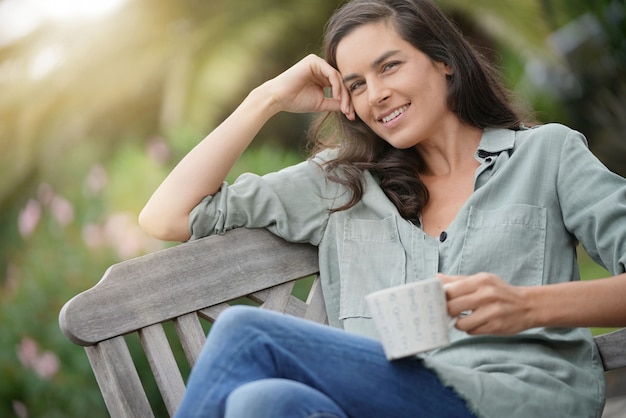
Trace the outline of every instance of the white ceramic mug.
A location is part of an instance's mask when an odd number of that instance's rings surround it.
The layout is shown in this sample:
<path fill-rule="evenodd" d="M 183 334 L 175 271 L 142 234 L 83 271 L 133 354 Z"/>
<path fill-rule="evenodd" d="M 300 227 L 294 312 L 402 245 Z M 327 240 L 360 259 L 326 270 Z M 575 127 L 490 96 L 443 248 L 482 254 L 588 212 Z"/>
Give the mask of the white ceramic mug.
<path fill-rule="evenodd" d="M 434 278 L 410 283 L 385 289 L 368 294 L 365 298 L 369 309 L 382 342 L 386 357 L 390 360 L 398 359 L 445 346 L 450 344 L 450 330 L 456 321 L 447 314 L 446 298 L 443 283 L 438 279 Z"/>

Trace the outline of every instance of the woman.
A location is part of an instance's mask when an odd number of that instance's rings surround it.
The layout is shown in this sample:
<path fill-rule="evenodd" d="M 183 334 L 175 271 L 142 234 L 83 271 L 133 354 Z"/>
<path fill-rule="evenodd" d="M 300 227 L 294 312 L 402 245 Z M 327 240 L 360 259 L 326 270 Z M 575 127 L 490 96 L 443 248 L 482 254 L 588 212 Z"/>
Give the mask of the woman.
<path fill-rule="evenodd" d="M 140 215 L 140 225 L 156 238 L 185 241 L 237 227 L 263 227 L 288 240 L 318 245 L 321 277 L 331 328 L 251 308 L 231 308 L 219 318 L 209 335 L 205 349 L 193 371 L 178 416 L 275 417 L 379 417 L 430 416 L 463 417 L 599 417 L 604 403 L 604 381 L 600 358 L 586 326 L 626 326 L 625 282 L 626 246 L 626 180 L 608 171 L 587 149 L 583 135 L 559 124 L 525 128 L 491 68 L 429 0 L 353 0 L 337 11 L 328 23 L 325 41 L 325 58 L 310 55 L 282 74 L 254 89 L 231 115 L 188 154 L 159 187 Z M 387 362 L 363 299 L 368 292 L 438 275 L 447 285 L 449 315 L 471 312 L 457 321 L 450 346 L 411 359 Z M 278 112 L 324 112 L 315 129 L 316 153 L 310 160 L 267 176 L 243 175 L 231 186 L 222 183 L 228 171 L 267 120 Z M 591 282 L 579 282 L 575 247 L 580 241 L 593 258 L 617 276 Z M 326 97 L 324 87 L 329 87 L 333 97 Z"/>

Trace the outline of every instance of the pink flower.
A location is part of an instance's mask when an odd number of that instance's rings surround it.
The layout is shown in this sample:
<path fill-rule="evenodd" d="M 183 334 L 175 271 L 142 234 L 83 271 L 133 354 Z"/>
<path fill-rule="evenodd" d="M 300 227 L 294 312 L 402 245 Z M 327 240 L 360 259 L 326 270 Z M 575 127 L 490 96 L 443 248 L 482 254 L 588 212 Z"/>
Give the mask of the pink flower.
<path fill-rule="evenodd" d="M 28 337 L 23 337 L 21 342 L 17 350 L 18 359 L 23 366 L 34 371 L 37 375 L 43 379 L 49 380 L 58 372 L 60 364 L 58 357 L 53 353 L 49 351 L 45 351 L 39 355 L 39 348 L 36 341 Z"/>
<path fill-rule="evenodd" d="M 106 241 L 102 227 L 98 225 L 94 224 L 85 224 L 82 229 L 82 237 L 84 242 L 89 248 L 94 249 L 100 248 L 105 245 Z"/>
<path fill-rule="evenodd" d="M 53 353 L 49 351 L 45 351 L 39 356 L 38 356 L 33 368 L 38 375 L 42 378 L 48 380 L 50 379 L 58 372 L 60 364 L 58 357 Z"/>
<path fill-rule="evenodd" d="M 106 223 L 104 230 L 108 241 L 116 250 L 120 258 L 125 259 L 137 256 L 141 250 L 141 240 L 137 232 L 138 227 L 132 218 L 128 214 L 122 213 L 118 213 L 110 216 Z"/>
<path fill-rule="evenodd" d="M 113 248 L 121 259 L 126 259 L 135 257 L 147 252 L 152 252 L 164 248 L 164 242 L 152 238 L 140 229 L 136 221 L 136 217 L 128 213 L 114 213 L 109 215 L 103 224 L 87 224 L 82 227 L 82 239 L 86 246 L 94 250 L 102 248 L 106 246 Z"/>
<path fill-rule="evenodd" d="M 27 418 L 28 416 L 28 410 L 25 404 L 22 402 L 15 400 L 12 403 L 14 414 L 19 418 Z"/>
<path fill-rule="evenodd" d="M 74 219 L 74 209 L 72 204 L 66 199 L 58 195 L 55 195 L 51 202 L 50 207 L 52 214 L 55 219 L 60 225 L 65 226 L 69 225 Z"/>
<path fill-rule="evenodd" d="M 18 219 L 18 228 L 21 236 L 25 238 L 31 235 L 37 226 L 41 218 L 42 212 L 41 204 L 36 200 L 30 199 L 24 208 L 20 213 Z"/>
<path fill-rule="evenodd" d="M 20 345 L 18 349 L 18 358 L 21 364 L 26 367 L 30 368 L 35 363 L 37 356 L 38 349 L 37 344 L 33 339 L 27 337 L 23 337 Z"/>

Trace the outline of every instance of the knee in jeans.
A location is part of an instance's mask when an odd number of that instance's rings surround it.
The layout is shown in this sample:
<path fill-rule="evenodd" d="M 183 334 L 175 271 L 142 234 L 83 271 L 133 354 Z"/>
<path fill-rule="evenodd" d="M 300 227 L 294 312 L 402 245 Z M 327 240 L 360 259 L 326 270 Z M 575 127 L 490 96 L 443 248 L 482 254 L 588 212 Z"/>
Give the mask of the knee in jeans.
<path fill-rule="evenodd" d="M 254 328 L 262 328 L 262 326 L 276 316 L 276 312 L 266 310 L 251 306 L 241 305 L 236 305 L 230 307 L 220 314 L 213 326 L 231 328 L 242 328 L 246 326 L 250 326 Z"/>
<path fill-rule="evenodd" d="M 254 329 L 257 328 L 262 312 L 262 310 L 254 307 L 237 305 L 229 308 L 220 314 L 211 329 L 211 333 L 219 333 L 225 331 L 229 333 L 236 332 L 241 332 L 244 336 L 249 332 L 250 328 Z"/>
<path fill-rule="evenodd" d="M 312 388 L 297 382 L 283 379 L 273 378 L 254 381 L 243 385 L 233 391 L 227 398 L 226 407 L 226 417 L 245 417 L 250 415 L 251 411 L 255 411 L 258 416 L 275 418 L 280 417 L 340 418 L 345 416 L 336 406 Z"/>
<path fill-rule="evenodd" d="M 227 398 L 227 410 L 230 411 L 244 409 L 248 411 L 252 411 L 257 410 L 272 401 L 272 398 L 275 394 L 267 380 L 260 380 L 245 384 L 235 389 Z"/>

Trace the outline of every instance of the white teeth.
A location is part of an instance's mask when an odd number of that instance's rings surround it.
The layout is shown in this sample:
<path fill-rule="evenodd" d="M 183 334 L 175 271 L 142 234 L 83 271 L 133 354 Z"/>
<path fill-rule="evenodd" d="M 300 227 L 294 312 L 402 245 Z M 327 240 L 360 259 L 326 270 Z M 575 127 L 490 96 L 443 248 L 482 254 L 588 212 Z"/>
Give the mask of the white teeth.
<path fill-rule="evenodd" d="M 403 113 L 408 109 L 408 105 L 407 105 L 396 110 L 389 115 L 381 119 L 383 123 L 386 123 L 394 119 Z"/>

